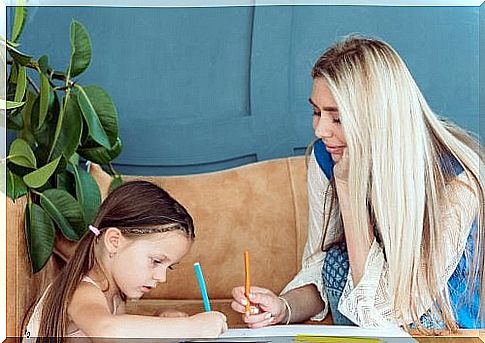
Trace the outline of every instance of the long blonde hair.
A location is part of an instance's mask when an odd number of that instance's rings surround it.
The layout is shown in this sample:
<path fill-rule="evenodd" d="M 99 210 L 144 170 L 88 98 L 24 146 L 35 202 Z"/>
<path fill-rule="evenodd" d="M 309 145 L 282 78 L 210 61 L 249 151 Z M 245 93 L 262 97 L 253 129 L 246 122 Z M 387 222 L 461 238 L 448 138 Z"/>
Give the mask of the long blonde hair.
<path fill-rule="evenodd" d="M 420 329 L 427 332 L 420 324 L 419 314 L 426 310 L 425 305 L 431 303 L 432 318 L 442 321 L 448 329 L 455 331 L 457 327 L 449 298 L 445 289 L 436 288 L 442 272 L 438 268 L 444 266 L 442 231 L 442 205 L 448 201 L 445 192 L 446 186 L 456 178 L 451 165 L 446 165 L 444 157 L 455 160 L 461 164 L 478 199 L 477 228 L 474 234 L 475 248 L 470 270 L 468 283 L 474 287 L 476 279 L 481 280 L 480 298 L 485 300 L 484 259 L 483 244 L 485 236 L 483 216 L 484 192 L 483 173 L 484 162 L 478 141 L 470 134 L 450 123 L 440 119 L 429 107 L 404 62 L 393 48 L 381 40 L 358 36 L 350 36 L 332 46 L 316 62 L 312 71 L 312 78 L 325 78 L 337 104 L 349 154 L 349 196 L 357 229 L 364 238 L 369 236 L 368 223 L 373 221 L 381 237 L 389 270 L 389 285 L 396 317 L 401 324 L 407 327 L 410 319 Z M 485 307 L 481 305 L 480 318 L 484 318 Z M 463 231 L 469 228 L 458 228 Z"/>

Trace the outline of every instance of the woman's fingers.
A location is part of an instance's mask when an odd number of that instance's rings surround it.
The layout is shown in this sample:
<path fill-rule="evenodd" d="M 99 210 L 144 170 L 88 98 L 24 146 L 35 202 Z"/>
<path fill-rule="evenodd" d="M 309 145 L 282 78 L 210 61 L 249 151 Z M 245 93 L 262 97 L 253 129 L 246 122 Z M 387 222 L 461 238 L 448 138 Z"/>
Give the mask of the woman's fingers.
<path fill-rule="evenodd" d="M 274 317 L 270 317 L 270 318 L 264 320 L 260 322 L 248 325 L 248 327 L 253 328 L 258 328 L 267 326 L 275 324 L 274 323 Z"/>
<path fill-rule="evenodd" d="M 242 305 L 244 306 L 246 303 L 246 297 L 244 293 L 244 287 L 240 287 L 242 286 L 233 288 L 231 293 L 234 300 L 238 302 Z"/>
<path fill-rule="evenodd" d="M 252 304 L 255 304 L 263 310 L 263 312 L 268 312 L 275 313 L 279 309 L 277 296 L 271 292 L 267 293 L 259 293 L 255 292 L 254 294 L 253 291 L 250 295 L 250 300 Z"/>
<path fill-rule="evenodd" d="M 265 288 L 255 286 L 251 286 L 250 288 L 250 292 L 253 293 L 271 294 L 273 294 L 273 292 Z"/>
<path fill-rule="evenodd" d="M 275 323 L 275 315 L 277 315 L 280 310 L 279 301 L 278 297 L 271 291 L 265 288 L 253 286 L 250 289 L 249 299 L 251 304 L 250 313 L 246 313 L 246 307 L 247 299 L 244 293 L 244 287 L 241 286 L 233 288 L 232 292 L 233 300 L 231 304 L 232 309 L 242 314 L 242 320 L 251 328 L 264 327 Z"/>
<path fill-rule="evenodd" d="M 271 313 L 269 312 L 262 312 L 262 313 L 251 315 L 245 315 L 243 316 L 243 320 L 248 326 L 249 327 L 262 327 L 271 324 L 274 319 Z"/>
<path fill-rule="evenodd" d="M 245 306 L 243 305 L 239 302 L 235 300 L 234 299 L 231 303 L 231 308 L 235 311 L 241 313 L 245 313 Z"/>

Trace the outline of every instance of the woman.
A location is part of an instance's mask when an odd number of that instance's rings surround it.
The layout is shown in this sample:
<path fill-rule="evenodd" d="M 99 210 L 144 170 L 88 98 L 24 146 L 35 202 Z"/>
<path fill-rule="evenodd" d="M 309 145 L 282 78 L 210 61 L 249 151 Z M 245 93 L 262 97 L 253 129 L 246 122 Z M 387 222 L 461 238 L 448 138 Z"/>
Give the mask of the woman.
<path fill-rule="evenodd" d="M 310 318 L 322 320 L 330 307 L 335 324 L 356 324 L 363 327 L 401 326 L 418 328 L 427 333 L 430 328 L 484 327 L 484 310 L 480 308 L 480 298 L 484 299 L 484 243 L 483 206 L 484 202 L 483 163 L 478 142 L 469 134 L 452 124 L 439 119 L 430 109 L 405 64 L 393 48 L 381 40 L 352 36 L 332 46 L 318 59 L 312 70 L 313 90 L 309 100 L 313 109 L 313 126 L 317 137 L 308 165 L 309 219 L 309 232 L 301 270 L 278 297 L 266 289 L 252 287 L 249 299 L 254 308 L 242 318 L 252 328 L 278 323 L 300 322 Z M 244 314 L 246 299 L 242 286 L 233 289 L 233 309 Z"/>

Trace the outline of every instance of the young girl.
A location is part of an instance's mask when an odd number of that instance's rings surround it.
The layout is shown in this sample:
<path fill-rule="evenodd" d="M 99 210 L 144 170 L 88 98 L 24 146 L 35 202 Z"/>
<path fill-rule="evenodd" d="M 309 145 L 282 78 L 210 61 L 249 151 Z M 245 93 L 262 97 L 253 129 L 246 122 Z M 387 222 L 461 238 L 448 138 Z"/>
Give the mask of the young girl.
<path fill-rule="evenodd" d="M 313 90 L 309 100 L 313 110 L 313 126 L 317 137 L 308 165 L 309 232 L 301 270 L 278 297 L 269 290 L 257 288 L 251 290 L 250 300 L 255 305 L 254 314 L 242 316 L 251 327 L 324 318 L 330 307 L 335 324 L 354 324 L 365 327 L 402 326 L 406 328 L 417 328 L 426 333 L 436 328 L 477 328 L 485 326 L 484 247 L 485 232 L 483 219 L 484 191 L 484 162 L 478 142 L 463 130 L 437 117 L 428 106 L 405 64 L 393 48 L 381 40 L 353 36 L 334 45 L 318 59 L 312 70 Z M 241 286 L 233 289 L 233 309 L 243 314 L 246 301 Z"/>
<path fill-rule="evenodd" d="M 94 223 L 78 243 L 75 253 L 55 280 L 47 289 L 37 304 L 27 326 L 25 337 L 59 337 L 58 341 L 62 342 L 64 337 L 215 337 L 227 329 L 226 318 L 221 312 L 207 312 L 188 317 L 180 313 L 172 313 L 167 316 L 157 317 L 125 314 L 125 302 L 127 298 L 139 298 L 166 280 L 167 269 L 171 269 L 188 251 L 195 236 L 192 218 L 186 209 L 161 188 L 151 183 L 142 181 L 132 181 L 124 184 L 114 190 L 101 205 Z"/>

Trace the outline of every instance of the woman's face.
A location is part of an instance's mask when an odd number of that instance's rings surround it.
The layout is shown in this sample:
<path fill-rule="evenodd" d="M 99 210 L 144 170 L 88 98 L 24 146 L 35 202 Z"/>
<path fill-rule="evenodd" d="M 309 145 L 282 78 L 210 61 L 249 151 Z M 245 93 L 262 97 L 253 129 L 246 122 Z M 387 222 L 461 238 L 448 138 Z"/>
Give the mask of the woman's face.
<path fill-rule="evenodd" d="M 314 79 L 312 93 L 309 101 L 313 108 L 313 127 L 315 131 L 315 136 L 321 139 L 325 145 L 327 150 L 331 155 L 333 160 L 337 162 L 340 160 L 347 146 L 346 141 L 340 121 L 339 112 L 334 98 L 329 89 L 325 79 L 320 77 Z"/>

